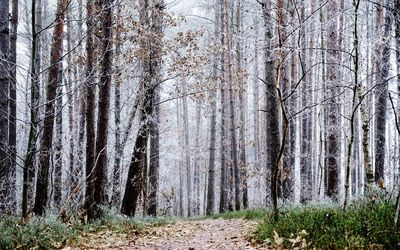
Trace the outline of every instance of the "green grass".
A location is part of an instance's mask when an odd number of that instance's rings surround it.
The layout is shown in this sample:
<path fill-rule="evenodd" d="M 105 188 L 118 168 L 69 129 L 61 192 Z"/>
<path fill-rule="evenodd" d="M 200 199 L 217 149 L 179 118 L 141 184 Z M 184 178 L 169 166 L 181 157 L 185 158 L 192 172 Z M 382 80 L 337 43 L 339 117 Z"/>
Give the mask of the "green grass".
<path fill-rule="evenodd" d="M 395 229 L 394 221 L 395 208 L 393 203 L 386 199 L 381 200 L 375 200 L 368 202 L 361 202 L 353 203 L 348 209 L 344 210 L 338 207 L 316 206 L 296 207 L 281 209 L 278 221 L 275 222 L 270 212 L 252 235 L 251 240 L 258 243 L 265 243 L 274 246 L 294 247 L 297 244 L 304 244 L 307 248 L 328 249 L 365 249 L 374 246 L 374 249 L 400 249 L 400 232 Z"/>
<path fill-rule="evenodd" d="M 0 249 L 29 249 L 33 248 L 44 249 L 50 249 L 61 248 L 69 244 L 74 244 L 86 241 L 82 236 L 86 233 L 94 233 L 104 231 L 110 231 L 117 234 L 121 233 L 128 234 L 141 234 L 144 228 L 164 225 L 174 223 L 174 219 L 165 217 L 155 218 L 148 217 L 136 218 L 129 218 L 113 214 L 106 214 L 100 219 L 92 223 L 84 224 L 77 220 L 72 220 L 67 223 L 63 223 L 53 215 L 49 215 L 45 217 L 37 217 L 31 218 L 26 224 L 20 217 L 0 217 Z"/>

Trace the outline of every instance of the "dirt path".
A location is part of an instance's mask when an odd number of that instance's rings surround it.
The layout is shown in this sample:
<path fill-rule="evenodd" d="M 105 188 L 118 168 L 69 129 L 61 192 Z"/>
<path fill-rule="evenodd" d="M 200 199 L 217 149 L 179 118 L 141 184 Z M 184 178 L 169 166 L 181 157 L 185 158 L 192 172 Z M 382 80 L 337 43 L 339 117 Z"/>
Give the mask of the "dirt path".
<path fill-rule="evenodd" d="M 121 238 L 117 239 L 111 235 L 96 235 L 90 243 L 80 247 L 88 249 L 158 249 L 156 250 L 177 249 L 195 250 L 200 249 L 254 249 L 246 239 L 246 237 L 256 226 L 258 222 L 240 219 L 232 219 L 228 220 L 220 219 L 206 219 L 208 220 L 190 221 L 179 221 L 174 224 L 151 228 L 146 229 L 146 233 L 140 236 L 130 235 L 125 235 L 123 241 Z"/>

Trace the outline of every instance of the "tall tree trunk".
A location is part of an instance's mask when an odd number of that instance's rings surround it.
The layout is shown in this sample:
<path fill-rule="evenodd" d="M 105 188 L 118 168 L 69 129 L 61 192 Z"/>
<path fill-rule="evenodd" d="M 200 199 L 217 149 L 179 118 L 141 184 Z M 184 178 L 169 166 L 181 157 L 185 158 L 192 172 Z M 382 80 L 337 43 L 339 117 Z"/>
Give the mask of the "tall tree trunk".
<path fill-rule="evenodd" d="M 87 15 L 86 24 L 87 28 L 86 33 L 87 40 L 86 45 L 86 98 L 86 147 L 86 180 L 85 201 L 84 205 L 86 212 L 90 217 L 89 213 L 92 208 L 93 201 L 94 179 L 94 173 L 93 169 L 95 161 L 95 121 L 94 117 L 95 109 L 95 92 L 94 67 L 93 63 L 95 59 L 94 52 L 95 45 L 93 33 L 94 25 L 94 5 L 92 1 L 87 1 L 86 6 L 86 17 Z M 81 120 L 80 136 L 83 135 L 83 123 Z M 82 110 L 84 107 L 80 106 Z"/>
<path fill-rule="evenodd" d="M 259 25 L 259 21 L 258 17 L 255 17 L 254 20 L 255 39 L 254 40 L 254 59 L 253 92 L 253 101 L 254 123 L 253 143 L 254 151 L 254 167 L 257 172 L 261 171 L 260 156 L 260 115 L 259 98 L 260 100 L 259 93 L 259 55 L 259 29 L 260 29 Z"/>
<path fill-rule="evenodd" d="M 301 158 L 300 162 L 301 168 L 300 173 L 301 171 L 301 189 L 300 200 L 303 204 L 309 202 L 312 198 L 312 176 L 311 145 L 312 135 L 310 132 L 311 128 L 309 127 L 311 118 L 311 111 L 308 107 L 311 103 L 310 96 L 311 98 L 311 88 L 309 80 L 312 78 L 307 75 L 302 82 L 302 91 L 301 96 L 302 108 L 305 110 L 301 118 L 301 146 L 300 150 L 301 154 Z M 308 60 L 306 50 L 307 50 L 306 31 L 304 24 L 306 16 L 305 12 L 307 8 L 306 3 L 303 1 L 301 8 L 301 21 L 302 25 L 300 38 L 301 38 L 301 53 L 299 57 L 301 72 L 302 75 L 306 74 Z"/>
<path fill-rule="evenodd" d="M 4 212 L 5 208 L 8 206 L 10 195 L 12 191 L 12 187 L 13 171 L 9 155 L 8 120 L 8 105 L 9 91 L 10 77 L 9 48 L 10 42 L 9 19 L 9 0 L 1 0 L 0 3 L 0 191 L 0 198 L 2 201 L 0 207 L 0 212 Z"/>
<path fill-rule="evenodd" d="M 193 180 L 194 200 L 194 205 L 193 207 L 194 215 L 198 216 L 200 211 L 200 165 L 201 167 L 200 158 L 200 154 L 199 150 L 200 142 L 200 137 L 201 115 L 201 105 L 199 101 L 196 101 L 196 122 L 195 143 L 195 148 L 194 167 L 193 176 L 194 176 Z"/>
<path fill-rule="evenodd" d="M 112 193 L 111 202 L 112 206 L 119 207 L 121 195 L 120 187 L 121 169 L 121 159 L 123 154 L 123 150 L 121 146 L 121 92 L 120 88 L 122 81 L 121 75 L 122 73 L 120 66 L 115 66 L 115 70 L 114 75 L 115 75 L 114 98 L 114 112 L 115 134 L 115 156 L 113 173 L 112 178 Z M 121 46 L 122 42 L 121 37 L 121 32 L 118 30 L 116 30 L 115 45 L 115 52 L 114 63 L 121 59 Z M 123 25 L 122 21 L 121 12 L 121 6 L 119 5 L 116 7 L 118 8 L 115 23 L 118 25 Z"/>
<path fill-rule="evenodd" d="M 186 98 L 187 92 L 187 86 L 186 88 L 187 82 L 183 80 L 181 82 L 181 87 L 183 95 L 182 101 L 183 107 L 183 135 L 184 133 L 183 140 L 184 158 L 186 173 L 186 178 L 187 212 L 187 216 L 190 217 L 191 215 L 191 211 L 192 207 L 191 206 L 192 190 L 191 177 L 192 179 L 191 167 L 190 156 L 190 152 L 189 143 L 190 145 L 189 136 L 189 123 L 188 119 L 189 114 L 188 111 L 187 96 Z"/>
<path fill-rule="evenodd" d="M 227 142 L 225 126 L 226 120 L 226 95 L 225 90 L 226 86 L 225 63 L 225 53 L 222 53 L 221 58 L 221 90 L 220 88 L 221 94 L 221 123 L 220 127 L 221 131 L 220 133 L 221 137 L 221 169 L 220 192 L 219 211 L 220 213 L 225 212 L 227 208 L 228 194 L 228 168 L 226 162 L 227 151 L 227 147 L 226 142 Z M 223 0 L 219 0 L 220 9 L 221 15 L 220 14 L 221 24 L 221 31 L 225 31 L 225 23 L 223 11 Z M 225 44 L 225 32 L 221 32 L 221 44 Z"/>
<path fill-rule="evenodd" d="M 108 201 L 106 188 L 107 180 L 107 153 L 108 131 L 109 118 L 111 79 L 112 69 L 112 6 L 112 0 L 102 0 L 102 6 L 103 12 L 101 17 L 102 23 L 101 37 L 102 49 L 102 56 L 99 89 L 98 114 L 97 123 L 97 128 L 95 152 L 95 161 L 93 175 L 94 175 L 93 198 L 92 210 L 89 214 L 89 219 L 96 219 L 103 215 L 102 206 Z"/>
<path fill-rule="evenodd" d="M 231 190 L 233 187 L 234 195 L 234 204 L 235 210 L 240 210 L 240 171 L 238 163 L 237 144 L 236 127 L 235 110 L 235 104 L 234 100 L 235 98 L 233 88 L 232 65 L 232 55 L 231 57 L 232 49 L 232 39 L 231 24 L 230 20 L 229 11 L 228 0 L 224 0 L 224 6 L 223 8 L 224 14 L 225 30 L 224 30 L 226 37 L 226 43 L 227 49 L 224 53 L 226 54 L 226 71 L 227 79 L 229 86 L 228 90 L 229 100 L 229 111 L 230 117 L 229 121 L 230 137 L 230 154 L 231 167 L 233 172 L 233 176 L 231 176 L 230 180 L 234 179 L 234 186 L 231 186 Z"/>
<path fill-rule="evenodd" d="M 159 165 L 160 159 L 159 152 L 160 132 L 159 134 L 160 112 L 160 106 L 156 104 L 160 102 L 160 89 L 158 86 L 155 90 L 153 104 L 155 105 L 154 107 L 152 119 L 150 127 L 150 153 L 149 172 L 148 179 L 149 177 L 148 188 L 147 215 L 152 216 L 157 216 L 157 201 L 158 187 Z"/>
<path fill-rule="evenodd" d="M 22 213 L 25 220 L 28 219 L 28 207 L 30 192 L 30 188 L 31 180 L 34 179 L 34 165 L 36 150 L 36 144 L 38 133 L 37 128 L 38 130 L 39 100 L 39 79 L 38 73 L 40 69 L 38 66 L 38 62 L 40 55 L 38 52 L 39 44 L 38 45 L 39 39 L 38 34 L 36 30 L 36 10 L 36 0 L 32 0 L 31 5 L 31 17 L 32 21 L 31 28 L 32 37 L 31 44 L 31 66 L 30 76 L 31 80 L 30 117 L 30 124 L 26 157 L 25 157 L 24 161 L 23 174 L 23 183 L 22 206 Z"/>
<path fill-rule="evenodd" d="M 66 87 L 68 102 L 67 106 L 68 108 L 68 118 L 69 148 L 69 152 L 68 156 L 69 160 L 68 168 L 69 174 L 68 176 L 69 180 L 69 195 L 71 196 L 72 202 L 76 202 L 77 194 L 77 190 L 79 178 L 79 170 L 75 166 L 75 137 L 74 104 L 73 83 L 73 76 L 76 70 L 73 62 L 72 47 L 73 43 L 72 41 L 73 37 L 73 33 L 71 11 L 70 7 L 69 10 L 66 14 L 67 36 L 67 50 L 69 53 L 67 59 L 68 65 L 66 69 L 67 78 Z M 79 99 L 75 99 L 78 101 Z"/>
<path fill-rule="evenodd" d="M 155 96 L 155 92 L 160 82 L 160 72 L 162 52 L 162 44 L 163 36 L 161 35 L 150 41 L 144 37 L 140 38 L 140 48 L 148 52 L 149 57 L 142 60 L 142 74 L 140 82 L 141 88 L 144 93 L 144 97 L 141 113 L 140 125 L 136 140 L 128 173 L 125 191 L 122 202 L 121 213 L 130 216 L 135 216 L 138 198 L 141 191 L 146 191 L 143 185 L 144 181 L 143 176 L 146 176 L 145 170 L 147 169 L 147 145 L 152 121 L 155 102 L 159 98 Z M 141 23 L 146 30 L 156 33 L 162 34 L 162 15 L 165 7 L 164 2 L 160 0 L 153 8 L 150 21 L 149 14 L 149 4 L 148 0 L 142 0 L 140 17 Z M 146 202 L 146 196 L 143 201 Z M 157 153 L 157 151 L 152 153 Z"/>
<path fill-rule="evenodd" d="M 60 208 L 62 196 L 62 165 L 63 135 L 63 121 L 62 112 L 63 104 L 62 100 L 63 92 L 62 90 L 63 86 L 59 85 L 57 90 L 57 94 L 55 102 L 56 106 L 55 113 L 56 111 L 56 121 L 55 128 L 56 126 L 55 138 L 56 142 L 55 143 L 54 166 L 54 203 L 56 208 Z M 62 73 L 60 72 L 58 77 L 62 78 Z"/>
<path fill-rule="evenodd" d="M 351 161 L 351 157 L 352 149 L 355 137 L 355 127 L 356 125 L 355 120 L 357 113 L 357 88 L 360 86 L 358 82 L 359 78 L 359 48 L 358 25 L 358 14 L 360 1 L 358 0 L 353 1 L 354 13 L 354 25 L 353 36 L 354 34 L 353 43 L 353 61 L 354 83 L 352 99 L 352 107 L 350 119 L 350 137 L 347 150 L 347 155 L 345 173 L 345 188 L 344 209 L 346 209 L 348 205 L 349 201 L 350 191 L 350 179 Z"/>
<path fill-rule="evenodd" d="M 206 211 L 206 215 L 211 215 L 214 211 L 215 189 L 215 165 L 216 143 L 216 120 L 217 112 L 216 91 L 218 84 L 218 63 L 219 59 L 217 54 L 215 54 L 214 57 L 212 76 L 214 82 L 214 86 L 215 90 L 211 90 L 211 100 L 210 105 L 211 109 L 210 124 L 210 141 L 209 154 L 208 171 L 207 190 Z M 214 43 L 218 43 L 219 39 L 220 17 L 219 0 L 215 0 L 214 5 L 214 12 L 215 17 L 214 28 Z"/>
<path fill-rule="evenodd" d="M 390 69 L 390 54 L 392 23 L 392 14 L 390 10 L 386 10 L 384 27 L 383 42 L 383 47 L 380 60 L 381 60 L 378 67 L 380 67 L 379 72 L 377 72 L 377 90 L 375 100 L 375 126 L 376 124 L 375 133 L 375 182 L 382 184 L 384 183 L 384 172 L 385 156 L 386 144 L 385 146 L 386 138 L 386 128 L 387 110 L 388 88 L 388 77 Z M 387 6 L 392 7 L 393 0 L 387 0 Z"/>
<path fill-rule="evenodd" d="M 281 146 L 280 130 L 281 128 L 280 121 L 279 102 L 280 102 L 277 89 L 279 89 L 280 65 L 277 66 L 277 74 L 275 74 L 274 59 L 272 52 L 272 45 L 271 41 L 273 36 L 273 20 L 271 14 L 271 3 L 268 1 L 263 1 L 262 5 L 265 29 L 265 36 L 266 40 L 265 51 L 265 62 L 264 66 L 265 74 L 265 78 L 264 82 L 267 86 L 267 91 L 266 96 L 268 103 L 266 110 L 268 113 L 270 119 L 268 120 L 266 129 L 267 133 L 267 150 L 271 163 L 269 167 L 270 171 L 270 184 L 271 182 L 270 190 L 275 217 L 277 220 L 277 185 L 279 166 L 279 154 Z"/>
<path fill-rule="evenodd" d="M 328 180 L 327 181 L 327 188 L 326 192 L 328 196 L 335 201 L 337 201 L 338 197 L 339 167 L 340 151 L 339 131 L 340 127 L 339 117 L 340 113 L 340 104 L 338 101 L 338 94 L 339 92 L 337 88 L 339 77 L 337 69 L 337 62 L 339 61 L 338 42 L 337 18 L 338 10 L 337 2 L 333 1 L 328 3 L 327 26 L 328 37 L 326 58 L 327 66 L 327 90 L 328 100 L 326 109 L 327 115 L 326 133 L 327 145 L 325 154 L 326 160 L 326 168 Z"/>
<path fill-rule="evenodd" d="M 54 105 L 57 89 L 61 85 L 62 81 L 60 71 L 62 71 L 62 53 L 63 41 L 62 37 L 64 28 L 64 14 L 67 4 L 67 0 L 59 0 L 57 6 L 57 12 L 56 16 L 57 18 L 53 33 L 53 43 L 51 47 L 50 66 L 48 77 L 46 103 L 43 133 L 40 150 L 38 176 L 36 186 L 35 202 L 33 211 L 38 215 L 43 215 L 45 212 L 48 199 L 48 186 L 49 174 L 50 160 L 52 149 L 53 138 L 54 120 L 55 112 Z"/>
<path fill-rule="evenodd" d="M 246 140 L 245 133 L 246 129 L 245 114 L 246 110 L 245 85 L 245 70 L 242 65 L 243 51 L 243 47 L 241 38 L 243 34 L 242 33 L 243 26 L 242 13 L 242 7 L 241 0 L 238 0 L 237 5 L 236 21 L 237 29 L 237 49 L 236 47 L 237 55 L 236 53 L 237 61 L 237 74 L 239 82 L 239 99 L 240 121 L 240 128 L 239 147 L 240 151 L 239 156 L 240 161 L 239 168 L 240 177 L 242 190 L 242 194 L 243 208 L 247 210 L 248 204 L 248 194 L 247 173 L 246 150 Z"/>
<path fill-rule="evenodd" d="M 10 22 L 11 26 L 10 35 L 10 53 L 9 57 L 10 67 L 9 102 L 9 123 L 8 127 L 9 131 L 9 135 L 8 139 L 9 141 L 10 159 L 11 157 L 10 168 L 13 170 L 10 176 L 11 186 L 11 192 L 10 196 L 11 208 L 14 209 L 16 208 L 16 172 L 17 150 L 16 146 L 17 132 L 17 115 L 16 111 L 17 107 L 16 99 L 17 87 L 17 64 L 17 35 L 18 21 L 19 17 L 18 15 L 19 7 L 18 0 L 11 0 L 12 7 L 11 18 Z"/>

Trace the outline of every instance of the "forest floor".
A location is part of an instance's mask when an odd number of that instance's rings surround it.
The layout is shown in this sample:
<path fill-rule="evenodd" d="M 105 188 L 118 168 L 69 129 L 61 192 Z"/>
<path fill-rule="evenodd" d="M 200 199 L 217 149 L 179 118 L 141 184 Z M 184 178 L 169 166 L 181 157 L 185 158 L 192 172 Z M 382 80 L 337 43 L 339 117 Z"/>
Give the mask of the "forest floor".
<path fill-rule="evenodd" d="M 249 234 L 254 231 L 258 223 L 257 221 L 238 218 L 228 219 L 219 218 L 215 219 L 206 218 L 201 220 L 185 220 L 161 226 L 151 227 L 145 228 L 144 232 L 139 234 L 127 234 L 121 233 L 117 234 L 109 231 L 101 231 L 96 233 L 85 235 L 86 241 L 78 246 L 68 247 L 64 249 L 161 249 L 228 249 L 259 249 L 248 241 Z"/>

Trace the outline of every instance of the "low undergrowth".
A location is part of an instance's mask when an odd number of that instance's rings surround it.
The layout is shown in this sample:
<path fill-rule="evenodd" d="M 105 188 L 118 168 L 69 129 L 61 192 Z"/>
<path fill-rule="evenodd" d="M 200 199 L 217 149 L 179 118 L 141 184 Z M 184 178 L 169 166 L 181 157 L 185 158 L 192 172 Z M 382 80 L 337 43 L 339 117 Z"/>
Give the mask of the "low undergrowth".
<path fill-rule="evenodd" d="M 254 242 L 263 244 L 273 247 L 277 247 L 319 249 L 400 249 L 400 233 L 395 227 L 394 222 L 395 206 L 391 200 L 386 199 L 353 202 L 345 211 L 342 207 L 326 206 L 309 206 L 285 208 L 280 211 L 280 215 L 278 221 L 274 221 L 271 213 L 268 213 L 264 220 L 250 238 Z"/>
<path fill-rule="evenodd" d="M 29 249 L 33 248 L 44 249 L 55 249 L 64 247 L 71 244 L 79 244 L 85 242 L 85 234 L 107 231 L 117 234 L 121 233 L 133 235 L 141 234 L 145 227 L 161 226 L 167 224 L 174 223 L 173 219 L 164 217 L 158 218 L 142 217 L 144 218 L 128 218 L 123 216 L 112 214 L 107 214 L 97 221 L 85 224 L 78 220 L 72 219 L 65 223 L 59 220 L 53 215 L 49 215 L 45 217 L 34 217 L 25 223 L 20 217 L 0 217 L 0 249 Z"/>

